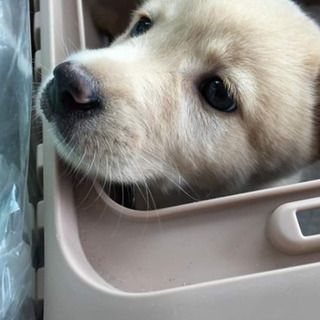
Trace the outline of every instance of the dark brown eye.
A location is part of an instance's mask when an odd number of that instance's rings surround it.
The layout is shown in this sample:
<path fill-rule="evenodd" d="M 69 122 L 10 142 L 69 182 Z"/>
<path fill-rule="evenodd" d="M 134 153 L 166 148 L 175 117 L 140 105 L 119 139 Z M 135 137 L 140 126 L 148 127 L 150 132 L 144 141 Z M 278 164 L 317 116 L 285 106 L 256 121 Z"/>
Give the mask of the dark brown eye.
<path fill-rule="evenodd" d="M 225 85 L 222 80 L 218 77 L 214 77 L 203 82 L 200 87 L 199 90 L 203 97 L 209 105 L 218 110 L 224 112 L 231 112 L 237 110 L 237 105 L 234 99 L 232 94 Z"/>
<path fill-rule="evenodd" d="M 144 33 L 152 27 L 152 22 L 149 18 L 145 17 L 141 17 L 140 19 L 134 26 L 130 32 L 130 36 L 133 37 L 135 37 L 140 35 Z"/>

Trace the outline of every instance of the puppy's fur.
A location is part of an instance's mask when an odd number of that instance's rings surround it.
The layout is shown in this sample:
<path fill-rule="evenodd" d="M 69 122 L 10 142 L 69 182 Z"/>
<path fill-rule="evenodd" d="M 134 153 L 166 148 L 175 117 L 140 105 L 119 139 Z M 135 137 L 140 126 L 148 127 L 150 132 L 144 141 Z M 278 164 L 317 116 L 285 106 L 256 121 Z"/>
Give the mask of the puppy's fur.
<path fill-rule="evenodd" d="M 316 111 L 319 101 L 320 55 L 320 32 L 318 26 L 292 2 L 287 0 L 149 0 L 134 14 L 130 26 L 109 48 L 83 51 L 71 56 L 69 60 L 81 64 L 96 81 L 103 96 L 104 107 L 99 116 L 86 119 L 77 119 L 72 122 L 52 117 L 49 122 L 60 142 L 57 149 L 74 166 L 111 181 L 127 183 L 157 183 L 166 187 L 177 184 L 201 191 L 208 190 L 217 195 L 251 190 L 276 179 L 290 174 L 315 160 L 318 154 Z M 198 87 L 202 80 L 218 75 L 226 82 L 238 103 L 238 110 L 232 113 L 219 112 L 208 105 L 199 92 Z M 152 18 L 153 27 L 140 37 L 130 38 L 129 32 L 142 14 Z M 48 108 L 43 102 L 42 109 Z"/>

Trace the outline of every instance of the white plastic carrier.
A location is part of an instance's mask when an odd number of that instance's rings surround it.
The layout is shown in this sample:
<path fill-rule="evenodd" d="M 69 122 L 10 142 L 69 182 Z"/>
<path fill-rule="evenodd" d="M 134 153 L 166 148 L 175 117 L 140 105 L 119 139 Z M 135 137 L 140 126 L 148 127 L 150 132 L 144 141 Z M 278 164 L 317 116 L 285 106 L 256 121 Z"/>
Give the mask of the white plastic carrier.
<path fill-rule="evenodd" d="M 38 272 L 38 297 L 44 299 L 44 320 L 221 320 L 241 319 L 246 320 L 320 320 L 320 234 L 302 230 L 301 223 L 304 214 L 320 214 L 313 210 L 320 208 L 320 179 L 287 186 L 150 211 L 128 209 L 116 203 L 98 186 L 87 181 L 75 182 L 57 156 L 45 123 L 44 122 L 43 143 L 38 149 L 38 167 L 39 178 L 43 183 L 44 201 L 38 204 L 38 228 L 44 227 L 45 243 L 45 267 Z M 99 47 L 102 43 L 90 14 L 90 1 L 72 0 L 40 0 L 39 12 L 35 16 L 36 62 L 35 67 L 43 77 L 70 53 L 80 49 Z"/>

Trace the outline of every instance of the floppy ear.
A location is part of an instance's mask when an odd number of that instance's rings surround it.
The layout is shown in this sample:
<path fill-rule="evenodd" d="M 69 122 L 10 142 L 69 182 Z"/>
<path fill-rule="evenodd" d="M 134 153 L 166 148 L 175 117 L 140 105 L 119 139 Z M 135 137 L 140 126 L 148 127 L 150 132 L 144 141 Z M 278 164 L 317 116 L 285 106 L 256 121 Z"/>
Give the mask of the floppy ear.
<path fill-rule="evenodd" d="M 136 8 L 139 2 L 135 0 L 119 0 L 115 1 L 97 0 L 91 0 L 91 11 L 95 24 L 99 31 L 113 38 L 119 36 L 123 32 L 124 32 L 130 21 L 131 16 L 131 12 Z"/>

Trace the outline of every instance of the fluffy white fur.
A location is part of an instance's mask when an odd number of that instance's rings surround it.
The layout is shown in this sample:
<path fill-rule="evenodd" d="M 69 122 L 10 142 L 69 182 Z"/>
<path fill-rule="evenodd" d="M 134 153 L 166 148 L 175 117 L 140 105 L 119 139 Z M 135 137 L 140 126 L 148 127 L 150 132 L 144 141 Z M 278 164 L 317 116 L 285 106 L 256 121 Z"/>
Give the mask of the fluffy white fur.
<path fill-rule="evenodd" d="M 106 102 L 100 118 L 76 122 L 69 137 L 59 137 L 60 141 L 68 140 L 68 146 L 60 143 L 59 152 L 75 167 L 108 180 L 123 183 L 148 183 L 166 186 L 178 184 L 201 193 L 208 191 L 213 195 L 219 195 L 250 190 L 290 174 L 315 160 L 318 154 L 315 110 L 319 103 L 320 51 L 320 32 L 318 26 L 292 2 L 288 0 L 149 0 L 134 13 L 130 27 L 108 48 L 80 52 L 71 56 L 68 60 L 80 63 L 97 80 Z M 208 105 L 201 96 L 197 88 L 201 80 L 217 75 L 222 78 L 231 90 L 238 103 L 238 111 L 231 113 L 219 112 Z M 140 16 L 149 16 L 153 22 L 152 28 L 140 37 L 130 38 L 129 32 Z M 51 124 L 54 130 L 57 124 L 52 119 Z"/>

